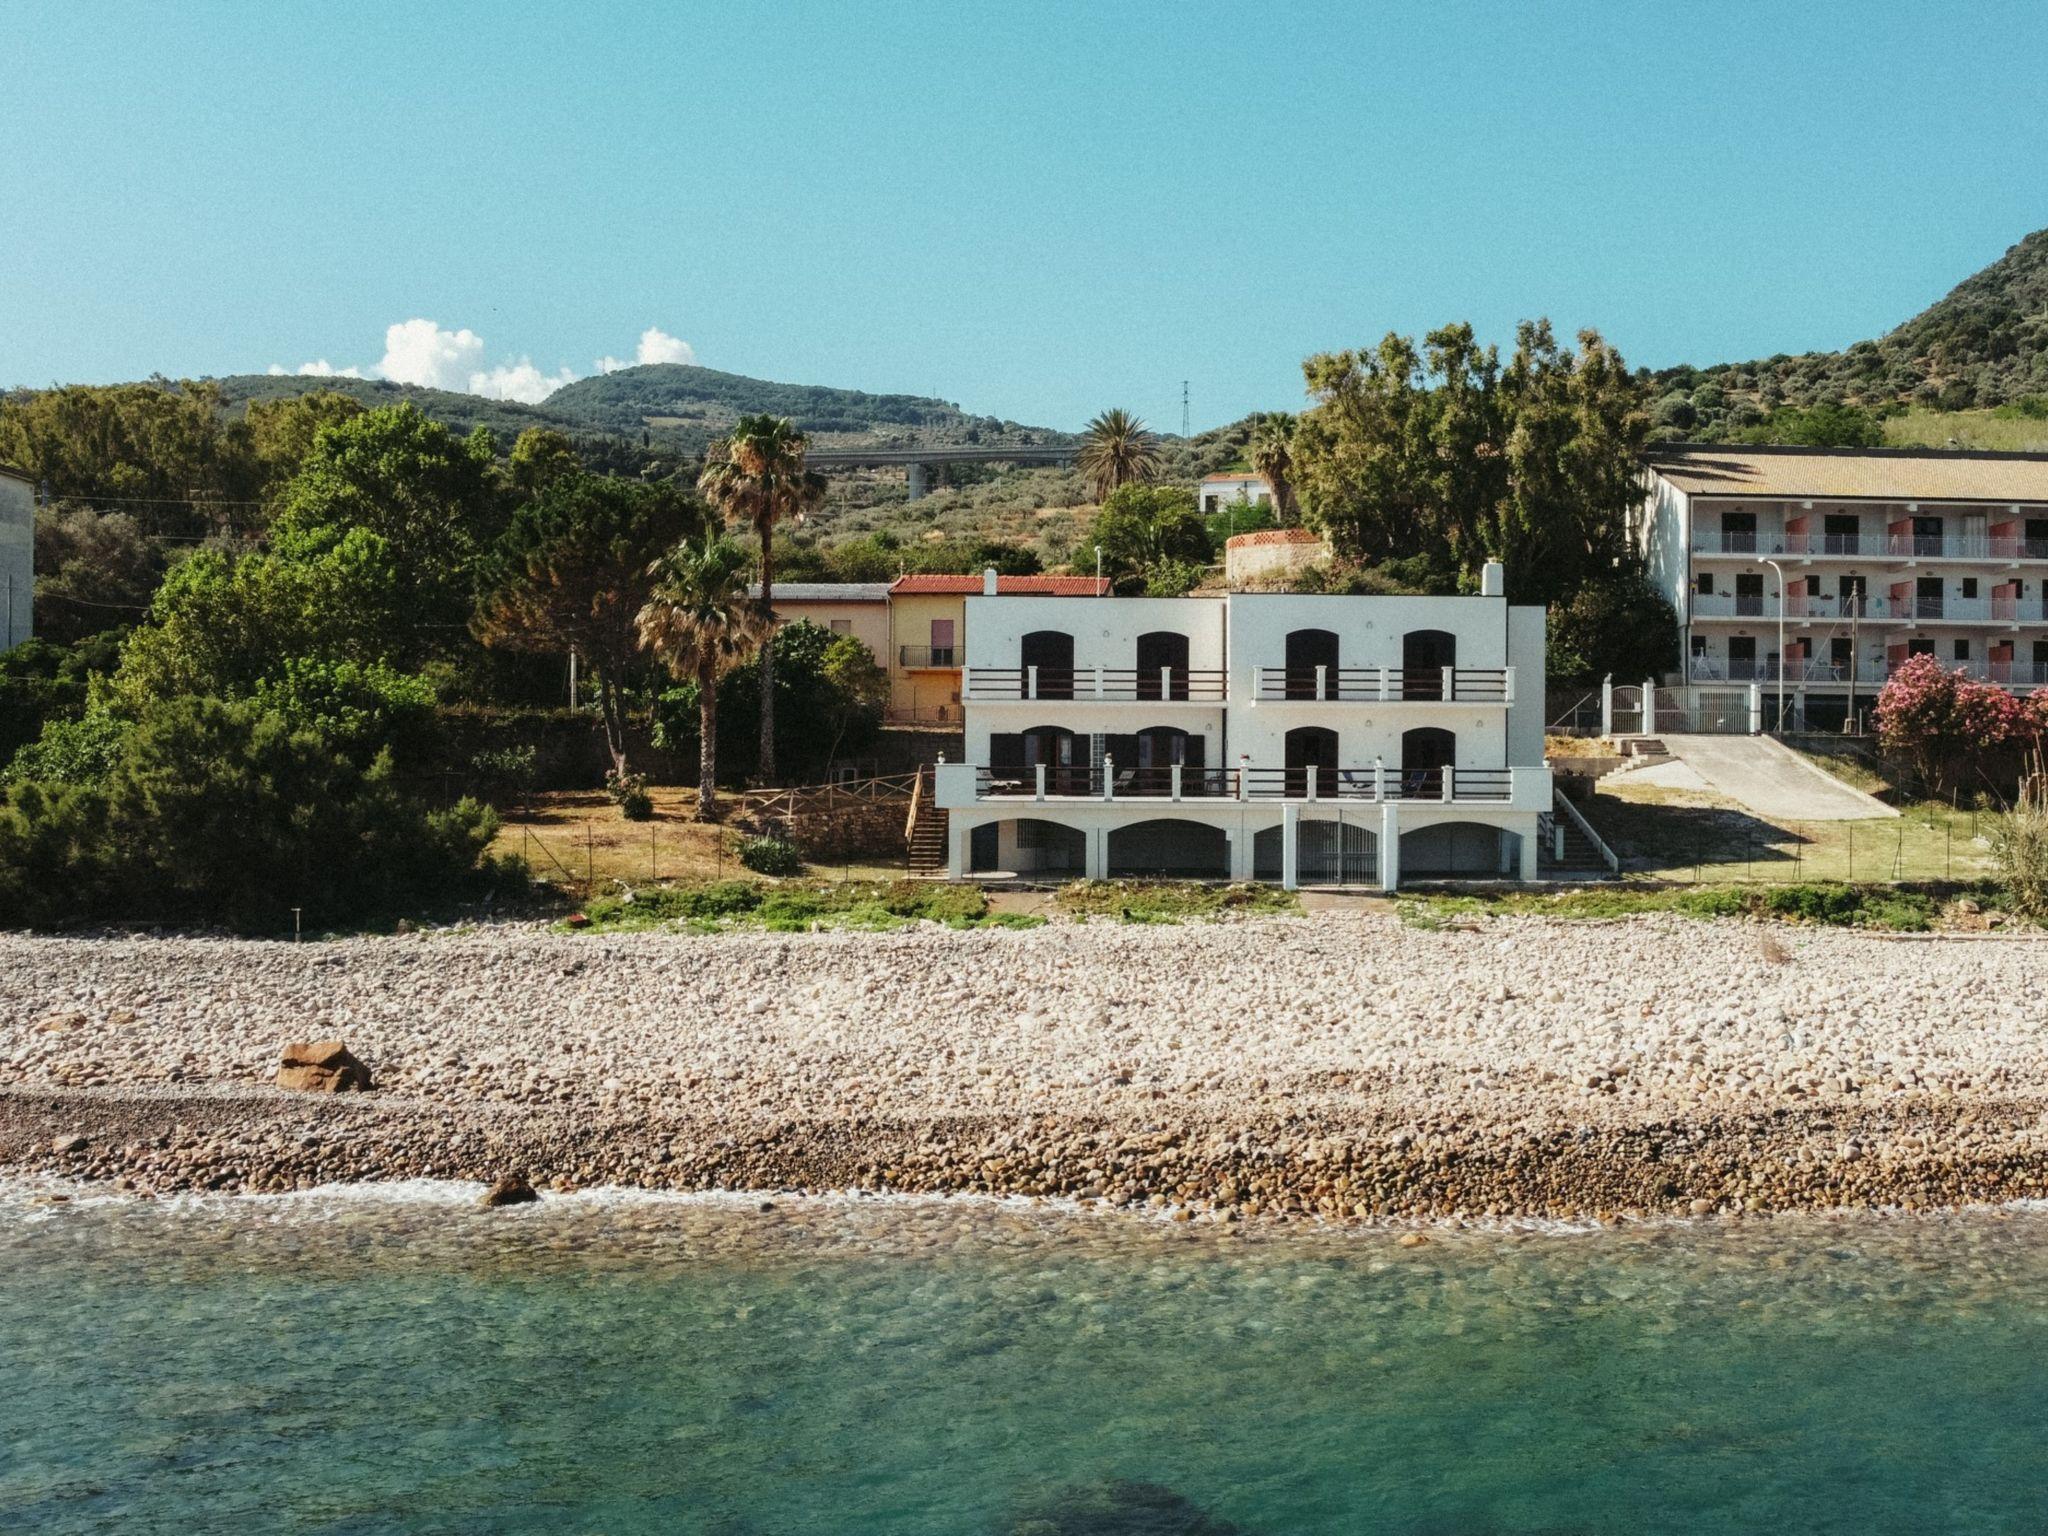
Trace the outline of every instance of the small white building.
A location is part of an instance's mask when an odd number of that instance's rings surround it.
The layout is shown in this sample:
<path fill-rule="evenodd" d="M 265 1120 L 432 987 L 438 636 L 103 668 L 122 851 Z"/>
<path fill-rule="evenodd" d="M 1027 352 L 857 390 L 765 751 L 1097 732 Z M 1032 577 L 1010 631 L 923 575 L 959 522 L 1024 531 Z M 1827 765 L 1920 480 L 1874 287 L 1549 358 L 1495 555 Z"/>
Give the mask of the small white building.
<path fill-rule="evenodd" d="M 1442 598 L 1239 593 L 1191 598 L 970 598 L 963 689 L 966 761 L 938 767 L 935 801 L 949 816 L 949 872 L 955 876 L 1206 878 L 1395 887 L 1408 878 L 1535 879 L 1554 792 L 1544 758 L 1544 612 L 1507 604 L 1501 567 L 1488 565 L 1480 596 Z"/>
<path fill-rule="evenodd" d="M 10 649 L 31 637 L 33 630 L 35 484 L 24 472 L 0 465 L 0 649 Z"/>
<path fill-rule="evenodd" d="M 1198 506 L 1205 516 L 1225 511 L 1234 503 L 1246 506 L 1270 506 L 1273 500 L 1272 485 L 1262 476 L 1252 473 L 1230 473 L 1206 475 L 1201 482 L 1198 493 Z"/>

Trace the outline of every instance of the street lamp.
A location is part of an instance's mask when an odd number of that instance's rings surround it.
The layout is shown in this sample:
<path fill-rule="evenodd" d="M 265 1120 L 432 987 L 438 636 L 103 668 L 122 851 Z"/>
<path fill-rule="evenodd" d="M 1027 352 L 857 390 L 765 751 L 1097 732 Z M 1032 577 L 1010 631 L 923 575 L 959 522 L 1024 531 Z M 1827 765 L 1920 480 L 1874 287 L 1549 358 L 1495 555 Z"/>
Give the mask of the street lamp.
<path fill-rule="evenodd" d="M 1779 670 L 1778 677 L 1780 703 L 1777 728 L 1780 735 L 1784 733 L 1787 697 L 1785 674 L 1785 622 L 1786 580 L 1781 565 L 1775 560 L 1765 557 L 1760 562 L 1771 567 L 1777 575 L 1779 584 L 1778 639 L 1777 653 Z"/>

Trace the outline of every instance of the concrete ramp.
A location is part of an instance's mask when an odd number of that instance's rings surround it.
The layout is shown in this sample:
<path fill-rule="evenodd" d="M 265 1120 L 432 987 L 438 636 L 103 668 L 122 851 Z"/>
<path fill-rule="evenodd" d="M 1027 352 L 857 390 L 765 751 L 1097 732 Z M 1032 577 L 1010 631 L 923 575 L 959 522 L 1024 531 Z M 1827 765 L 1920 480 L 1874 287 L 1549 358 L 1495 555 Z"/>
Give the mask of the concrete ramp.
<path fill-rule="evenodd" d="M 1839 821 L 1896 817 L 1899 811 L 1829 773 L 1771 737 L 1742 735 L 1666 735 L 1661 736 L 1669 751 L 1715 790 L 1758 816 L 1774 821 Z"/>

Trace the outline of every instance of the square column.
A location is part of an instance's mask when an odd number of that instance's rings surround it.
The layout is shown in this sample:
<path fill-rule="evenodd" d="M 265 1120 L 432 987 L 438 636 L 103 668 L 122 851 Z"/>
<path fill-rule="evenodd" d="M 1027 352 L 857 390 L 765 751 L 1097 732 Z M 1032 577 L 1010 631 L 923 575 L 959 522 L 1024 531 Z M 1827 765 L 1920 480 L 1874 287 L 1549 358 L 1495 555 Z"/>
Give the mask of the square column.
<path fill-rule="evenodd" d="M 1534 883 L 1538 877 L 1541 838 L 1534 826 L 1520 837 L 1519 880 L 1524 883 Z"/>
<path fill-rule="evenodd" d="M 959 817 L 949 817 L 948 836 L 948 872 L 951 879 L 958 880 L 966 878 L 969 872 L 972 829 L 963 825 Z"/>
<path fill-rule="evenodd" d="M 1098 826 L 1085 830 L 1085 877 L 1091 880 L 1103 880 L 1107 878 L 1107 830 Z"/>
<path fill-rule="evenodd" d="M 1225 829 L 1230 856 L 1230 877 L 1236 883 L 1250 882 L 1254 877 L 1254 835 L 1251 829 L 1241 826 Z"/>
<path fill-rule="evenodd" d="M 1382 805 L 1382 821 L 1378 857 L 1381 890 L 1389 892 L 1397 890 L 1400 879 L 1400 843 L 1399 802 L 1387 801 Z"/>
<path fill-rule="evenodd" d="M 1298 889 L 1298 847 L 1299 807 L 1291 802 L 1282 807 L 1282 884 L 1284 889 L 1293 890 Z"/>

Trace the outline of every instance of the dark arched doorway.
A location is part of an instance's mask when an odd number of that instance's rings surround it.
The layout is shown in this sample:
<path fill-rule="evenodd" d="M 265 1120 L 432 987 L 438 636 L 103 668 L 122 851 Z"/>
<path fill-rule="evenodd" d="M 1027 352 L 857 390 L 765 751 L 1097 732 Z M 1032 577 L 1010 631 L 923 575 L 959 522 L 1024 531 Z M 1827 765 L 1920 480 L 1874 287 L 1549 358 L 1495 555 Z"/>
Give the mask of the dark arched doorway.
<path fill-rule="evenodd" d="M 1154 819 L 1111 830 L 1107 840 L 1108 875 L 1112 878 L 1226 879 L 1229 875 L 1229 848 L 1227 836 L 1221 827 L 1183 820 Z"/>
<path fill-rule="evenodd" d="M 1203 794 L 1205 737 L 1179 728 L 1162 726 L 1148 728 L 1135 734 L 1134 740 L 1137 774 L 1134 793 L 1165 795 L 1172 791 L 1172 768 L 1181 767 L 1182 793 L 1189 796 Z"/>
<path fill-rule="evenodd" d="M 1412 878 L 1453 877 L 1490 879 L 1513 873 L 1519 867 L 1521 836 L 1504 829 L 1477 823 L 1441 823 L 1408 831 L 1400 837 L 1400 874 L 1404 881 Z"/>
<path fill-rule="evenodd" d="M 1405 731 L 1402 736 L 1401 791 L 1405 798 L 1442 798 L 1448 773 L 1455 761 L 1456 743 L 1454 732 L 1436 727 L 1422 727 Z"/>
<path fill-rule="evenodd" d="M 1007 873 L 1025 876 L 1077 877 L 1085 872 L 1086 835 L 1082 830 L 1042 819 L 1024 818 L 975 827 L 970 843 L 971 873 Z"/>
<path fill-rule="evenodd" d="M 1046 699 L 1072 699 L 1074 692 L 1074 640 L 1070 633 L 1058 631 L 1036 631 L 1025 634 L 1021 640 L 1020 666 L 1026 670 L 1028 680 L 1031 668 L 1036 668 L 1036 697 Z"/>
<path fill-rule="evenodd" d="M 1336 731 L 1321 727 L 1298 727 L 1287 732 L 1284 739 L 1287 794 L 1290 798 L 1301 798 L 1307 794 L 1310 767 L 1316 769 L 1318 795 L 1330 796 L 1337 792 L 1338 740 Z"/>
<path fill-rule="evenodd" d="M 1409 699 L 1441 699 L 1446 696 L 1443 683 L 1443 669 L 1456 666 L 1456 636 L 1450 633 L 1437 630 L 1417 630 L 1403 635 L 1403 678 L 1402 697 Z"/>
<path fill-rule="evenodd" d="M 1189 695 L 1189 666 L 1190 644 L 1188 636 L 1177 632 L 1148 632 L 1137 637 L 1135 645 L 1136 697 L 1141 700 L 1186 699 Z"/>
<path fill-rule="evenodd" d="M 1045 766 L 1047 794 L 1078 795 L 1090 793 L 1090 739 L 1062 726 L 1040 726 L 1016 733 L 994 733 L 990 738 L 990 767 L 993 793 L 1035 793 L 1038 766 Z"/>
<path fill-rule="evenodd" d="M 1339 660 L 1338 637 L 1334 632 L 1320 629 L 1301 629 L 1288 633 L 1285 645 L 1285 697 L 1291 699 L 1313 699 L 1317 697 L 1317 671 L 1321 668 L 1330 688 L 1334 691 Z"/>

